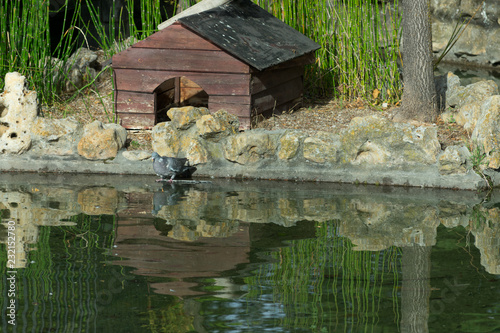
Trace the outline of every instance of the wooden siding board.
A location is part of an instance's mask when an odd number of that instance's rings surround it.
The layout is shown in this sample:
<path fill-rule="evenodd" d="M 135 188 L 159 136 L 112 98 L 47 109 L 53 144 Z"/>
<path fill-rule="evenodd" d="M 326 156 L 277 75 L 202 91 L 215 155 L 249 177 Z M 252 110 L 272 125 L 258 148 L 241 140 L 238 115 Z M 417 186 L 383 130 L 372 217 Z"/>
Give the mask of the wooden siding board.
<path fill-rule="evenodd" d="M 119 124 L 127 129 L 150 129 L 154 126 L 155 120 L 155 114 L 127 113 L 118 113 Z"/>
<path fill-rule="evenodd" d="M 112 60 L 113 68 L 122 68 L 148 70 L 159 70 L 184 71 L 212 73 L 250 73 L 249 66 L 233 57 L 227 53 L 222 51 L 186 50 L 154 49 L 138 48 L 130 48 L 115 55 Z"/>
<path fill-rule="evenodd" d="M 302 78 L 296 78 L 292 80 L 252 96 L 252 106 L 256 109 L 258 114 L 264 110 L 267 110 L 297 98 L 302 95 L 303 87 Z"/>
<path fill-rule="evenodd" d="M 276 106 L 277 107 L 270 108 L 266 110 L 258 110 L 255 115 L 261 115 L 265 117 L 269 117 L 273 115 L 278 115 L 284 112 L 287 112 L 291 110 L 295 110 L 302 106 L 302 97 L 300 97 L 284 103 Z"/>
<path fill-rule="evenodd" d="M 212 95 L 208 97 L 212 103 L 223 104 L 233 104 L 250 105 L 251 103 L 251 97 L 247 95 L 248 96 L 238 96 L 218 95 Z"/>
<path fill-rule="evenodd" d="M 137 93 L 133 92 L 123 91 L 116 91 L 116 109 L 117 113 L 135 113 L 154 114 L 154 94 Z"/>
<path fill-rule="evenodd" d="M 170 49 L 208 50 L 221 50 L 219 47 L 204 38 L 184 27 L 181 24 L 177 23 L 172 25 L 167 29 L 162 30 L 155 33 L 131 46 L 134 48 L 147 48 Z"/>
<path fill-rule="evenodd" d="M 250 117 L 251 110 L 251 106 L 249 105 L 234 104 L 222 103 L 217 103 L 211 102 L 209 99 L 209 105 L 208 107 L 211 113 L 213 113 L 217 111 L 222 109 L 225 110 L 230 113 L 239 117 Z"/>
<path fill-rule="evenodd" d="M 250 90 L 252 94 L 255 94 L 282 84 L 293 79 L 303 76 L 304 72 L 304 66 L 295 67 L 289 68 L 273 71 L 266 71 L 253 75 L 251 79 Z"/>
<path fill-rule="evenodd" d="M 184 76 L 198 85 L 206 91 L 210 95 L 246 95 L 250 94 L 250 74 L 202 73 L 192 72 L 170 71 L 136 70 L 138 69 L 114 69 L 114 75 L 116 83 L 115 86 L 117 90 L 122 90 L 151 93 L 161 84 L 167 80 L 172 78 Z"/>

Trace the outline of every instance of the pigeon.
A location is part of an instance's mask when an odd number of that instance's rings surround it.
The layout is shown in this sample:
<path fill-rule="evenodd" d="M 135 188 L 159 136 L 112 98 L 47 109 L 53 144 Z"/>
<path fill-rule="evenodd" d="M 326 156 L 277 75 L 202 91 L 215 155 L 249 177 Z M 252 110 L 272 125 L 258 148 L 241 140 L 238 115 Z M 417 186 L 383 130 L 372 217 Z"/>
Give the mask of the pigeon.
<path fill-rule="evenodd" d="M 156 173 L 161 179 L 156 181 L 163 181 L 166 177 L 170 177 L 169 182 L 172 183 L 175 177 L 190 177 L 192 173 L 196 170 L 196 167 L 190 166 L 187 158 L 178 158 L 161 156 L 157 153 L 153 151 L 152 156 L 153 164 L 153 168 Z M 185 164 L 188 163 L 188 165 Z"/>

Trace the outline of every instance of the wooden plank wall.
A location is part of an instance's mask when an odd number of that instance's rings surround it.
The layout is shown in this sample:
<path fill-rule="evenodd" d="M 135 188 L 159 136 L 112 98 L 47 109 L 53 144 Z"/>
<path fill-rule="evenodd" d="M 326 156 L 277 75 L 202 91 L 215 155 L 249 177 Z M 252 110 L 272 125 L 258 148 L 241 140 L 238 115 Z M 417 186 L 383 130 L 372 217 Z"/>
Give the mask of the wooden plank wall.
<path fill-rule="evenodd" d="M 193 99 L 193 103 L 206 103 L 206 96 L 199 95 L 200 89 L 189 83 L 186 79 L 192 81 L 209 95 L 208 106 L 215 113 L 220 107 L 250 117 L 250 84 L 251 70 L 248 65 L 233 57 L 208 41 L 179 24 L 175 24 L 152 35 L 113 57 L 113 65 L 115 78 L 116 100 L 116 109 L 122 125 L 127 128 L 150 128 L 155 125 L 154 111 L 156 106 L 154 94 L 156 89 L 156 103 L 164 103 L 172 94 L 171 88 L 159 87 L 164 81 L 177 77 L 181 77 L 180 102 Z M 148 119 L 136 124 L 137 119 L 142 115 Z M 247 104 L 242 106 L 242 102 Z"/>

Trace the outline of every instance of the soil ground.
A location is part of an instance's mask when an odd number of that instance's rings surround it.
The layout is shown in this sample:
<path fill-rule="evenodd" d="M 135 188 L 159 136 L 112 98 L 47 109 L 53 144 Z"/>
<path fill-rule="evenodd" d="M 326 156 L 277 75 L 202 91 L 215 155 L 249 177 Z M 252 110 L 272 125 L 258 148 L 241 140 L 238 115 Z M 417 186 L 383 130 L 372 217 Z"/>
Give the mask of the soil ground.
<path fill-rule="evenodd" d="M 262 119 L 257 123 L 256 128 L 273 129 L 299 129 L 311 134 L 321 131 L 332 132 L 337 132 L 346 127 L 353 118 L 377 114 L 391 119 L 398 108 L 390 108 L 383 110 L 369 106 L 360 101 L 349 103 L 331 99 L 323 99 L 312 101 L 305 101 L 304 106 L 295 111 L 273 116 L 268 119 Z M 98 120 L 104 122 L 114 122 L 112 81 L 110 73 L 103 73 L 98 83 L 75 96 L 62 96 L 62 101 L 50 107 L 43 107 L 42 112 L 45 117 L 58 118 L 73 117 L 83 124 Z M 439 117 L 436 124 L 438 128 L 438 138 L 443 149 L 450 145 L 465 144 L 469 141 L 467 132 L 460 126 L 454 123 L 444 123 Z M 128 131 L 127 150 L 146 150 L 151 151 L 151 130 Z"/>

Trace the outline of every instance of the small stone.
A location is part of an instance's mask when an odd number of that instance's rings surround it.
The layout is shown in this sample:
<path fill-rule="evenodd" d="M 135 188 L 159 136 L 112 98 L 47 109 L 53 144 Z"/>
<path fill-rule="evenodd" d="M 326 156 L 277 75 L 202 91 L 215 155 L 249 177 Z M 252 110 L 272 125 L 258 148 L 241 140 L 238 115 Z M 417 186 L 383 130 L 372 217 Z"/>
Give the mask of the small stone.
<path fill-rule="evenodd" d="M 462 146 L 449 146 L 443 153 L 439 158 L 438 168 L 440 173 L 444 175 L 453 174 L 463 174 L 467 172 L 467 161 L 470 157 L 470 152 L 466 147 Z"/>
<path fill-rule="evenodd" d="M 151 154 L 150 152 L 139 150 L 141 151 L 125 151 L 121 154 L 127 159 L 133 161 L 138 161 L 145 160 L 151 158 Z"/>

